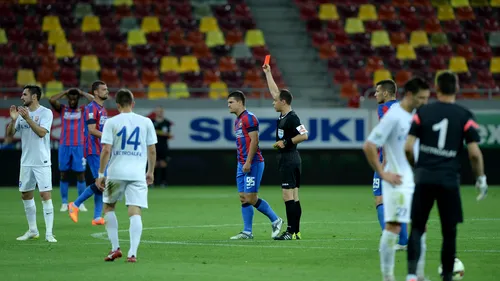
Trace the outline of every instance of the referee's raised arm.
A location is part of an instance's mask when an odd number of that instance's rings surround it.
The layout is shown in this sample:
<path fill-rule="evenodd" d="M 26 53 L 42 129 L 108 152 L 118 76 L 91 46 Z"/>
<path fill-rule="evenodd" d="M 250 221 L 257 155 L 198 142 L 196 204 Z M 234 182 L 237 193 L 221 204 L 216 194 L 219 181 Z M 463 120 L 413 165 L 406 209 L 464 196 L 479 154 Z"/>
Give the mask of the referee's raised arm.
<path fill-rule="evenodd" d="M 279 98 L 280 92 L 280 91 L 277 85 L 274 80 L 273 76 L 272 75 L 271 68 L 269 64 L 264 64 L 263 66 L 263 70 L 265 74 L 269 90 L 273 98 L 274 99 L 275 99 Z"/>

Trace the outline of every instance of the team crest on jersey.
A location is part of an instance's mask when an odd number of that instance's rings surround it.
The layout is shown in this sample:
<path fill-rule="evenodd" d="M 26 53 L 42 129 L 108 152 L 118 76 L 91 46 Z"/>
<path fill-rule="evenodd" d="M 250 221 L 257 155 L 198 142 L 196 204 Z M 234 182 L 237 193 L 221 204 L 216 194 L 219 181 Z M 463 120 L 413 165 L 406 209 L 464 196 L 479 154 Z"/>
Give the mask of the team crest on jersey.
<path fill-rule="evenodd" d="M 38 122 L 39 120 L 39 116 L 35 116 L 34 119 L 35 122 Z"/>
<path fill-rule="evenodd" d="M 89 113 L 88 116 L 89 119 L 93 119 L 94 118 L 94 114 L 93 113 Z"/>
<path fill-rule="evenodd" d="M 284 130 L 282 129 L 278 129 L 278 136 L 280 139 L 283 138 L 284 134 Z"/>

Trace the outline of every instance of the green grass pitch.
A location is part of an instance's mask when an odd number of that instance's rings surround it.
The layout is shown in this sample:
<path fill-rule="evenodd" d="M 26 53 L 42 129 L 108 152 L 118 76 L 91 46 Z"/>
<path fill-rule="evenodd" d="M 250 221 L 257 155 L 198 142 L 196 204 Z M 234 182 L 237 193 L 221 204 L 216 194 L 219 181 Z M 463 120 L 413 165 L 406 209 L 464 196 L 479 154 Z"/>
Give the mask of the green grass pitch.
<path fill-rule="evenodd" d="M 59 212 L 60 198 L 58 188 L 53 191 L 55 214 L 54 234 L 59 243 L 50 244 L 42 239 L 45 234 L 41 203 L 37 195 L 37 219 L 41 236 L 39 240 L 22 242 L 14 240 L 28 229 L 19 193 L 15 188 L 0 189 L 0 221 L 1 279 L 10 281 L 35 279 L 39 281 L 68 280 L 74 281 L 85 280 L 214 280 L 222 281 L 249 280 L 348 280 L 352 281 L 381 280 L 378 249 L 380 230 L 377 220 L 370 186 L 362 187 L 314 187 L 306 186 L 301 189 L 301 203 L 303 207 L 302 228 L 303 241 L 274 241 L 270 239 L 270 224 L 265 216 L 255 210 L 253 241 L 229 241 L 229 237 L 241 231 L 242 225 L 239 199 L 234 187 L 171 187 L 164 189 L 152 188 L 149 195 L 149 209 L 143 212 L 144 230 L 136 264 L 127 264 L 123 258 L 111 263 L 105 263 L 103 259 L 110 249 L 103 226 L 91 226 L 93 198 L 86 202 L 89 212 L 80 214 L 80 221 L 77 225 L 69 219 L 68 214 Z M 478 281 L 500 281 L 500 214 L 497 209 L 500 204 L 500 189 L 491 188 L 487 199 L 480 203 L 476 202 L 474 188 L 462 188 L 462 198 L 466 222 L 459 226 L 457 255 L 465 264 L 465 280 Z M 439 264 L 441 243 L 440 226 L 434 209 L 429 226 L 426 274 L 432 280 L 439 280 L 437 269 Z M 280 216 L 286 220 L 280 187 L 265 186 L 261 188 L 261 197 L 266 199 Z M 125 256 L 129 248 L 128 235 L 129 222 L 124 204 L 119 202 L 117 212 L 120 229 L 121 246 Z M 403 280 L 406 273 L 406 252 L 397 252 L 396 257 L 396 280 Z M 70 192 L 70 199 L 75 200 L 76 192 L 74 186 Z"/>

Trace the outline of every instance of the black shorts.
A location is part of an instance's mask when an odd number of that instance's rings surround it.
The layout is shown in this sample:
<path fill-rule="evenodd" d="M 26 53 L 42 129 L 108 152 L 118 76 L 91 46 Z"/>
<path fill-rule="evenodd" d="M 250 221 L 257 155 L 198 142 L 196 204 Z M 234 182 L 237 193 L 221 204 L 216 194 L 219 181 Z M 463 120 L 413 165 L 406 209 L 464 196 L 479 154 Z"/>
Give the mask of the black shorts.
<path fill-rule="evenodd" d="M 300 155 L 297 150 L 292 152 L 286 152 L 278 154 L 278 163 L 281 185 L 283 189 L 291 189 L 300 187 L 301 171 L 301 160 Z"/>
<path fill-rule="evenodd" d="M 449 225 L 453 225 L 463 222 L 463 213 L 459 186 L 448 186 L 432 184 L 416 184 L 415 191 L 413 197 L 411 214 L 412 224 L 417 227 L 424 229 L 435 201 L 437 201 L 438 210 L 442 226 Z"/>
<path fill-rule="evenodd" d="M 162 150 L 157 150 L 156 155 L 156 160 L 158 161 L 163 160 L 167 162 L 169 162 L 170 158 L 169 154 L 169 150 L 167 149 L 160 149 Z"/>

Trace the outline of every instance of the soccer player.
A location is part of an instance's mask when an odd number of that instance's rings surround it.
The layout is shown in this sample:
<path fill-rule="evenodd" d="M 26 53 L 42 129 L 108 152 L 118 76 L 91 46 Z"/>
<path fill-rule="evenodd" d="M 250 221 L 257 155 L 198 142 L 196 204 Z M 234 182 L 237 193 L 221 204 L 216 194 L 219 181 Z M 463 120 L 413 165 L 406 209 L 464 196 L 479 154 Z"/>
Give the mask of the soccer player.
<path fill-rule="evenodd" d="M 411 281 L 421 280 L 418 265 L 422 260 L 421 252 L 426 252 L 421 247 L 421 242 L 425 236 L 425 227 L 431 210 L 436 200 L 441 222 L 443 240 L 441 254 L 441 260 L 443 271 L 442 281 L 451 281 L 456 250 L 457 224 L 463 222 L 463 216 L 459 189 L 460 177 L 460 154 L 462 153 L 464 140 L 467 144 L 467 148 L 472 168 L 477 177 L 476 186 L 480 191 L 477 201 L 485 198 L 488 186 L 487 186 L 482 154 L 478 144 L 480 140 L 477 124 L 472 113 L 467 109 L 455 103 L 455 95 L 458 90 L 458 78 L 454 73 L 444 72 L 437 77 L 437 96 L 438 102 L 427 105 L 417 110 L 405 145 L 405 150 L 408 161 L 413 164 L 414 155 L 413 148 L 416 138 L 420 140 L 418 161 L 415 166 L 415 192 L 413 198 L 411 217 L 412 223 L 408 251 L 408 275 L 406 280 Z"/>
<path fill-rule="evenodd" d="M 429 87 L 419 77 L 406 82 L 404 96 L 400 103 L 396 103 L 390 108 L 370 134 L 363 147 L 364 152 L 369 163 L 382 180 L 385 226 L 380 241 L 380 259 L 382 275 L 385 281 L 394 281 L 395 247 L 401 228 L 401 223 L 410 223 L 410 210 L 414 185 L 412 169 L 404 154 L 405 139 L 410 128 L 413 110 L 426 103 L 430 95 Z M 379 160 L 377 147 L 383 147 L 386 159 L 385 168 Z"/>
<path fill-rule="evenodd" d="M 99 159 L 102 147 L 100 142 L 103 127 L 107 119 L 107 112 L 104 106 L 104 102 L 108 97 L 109 94 L 107 86 L 103 81 L 95 81 L 92 85 L 92 92 L 94 96 L 94 100 L 85 107 L 85 122 L 86 124 L 84 133 L 85 137 L 84 155 L 92 173 L 95 179 L 98 177 Z M 78 222 L 78 216 L 79 208 L 84 201 L 94 195 L 94 216 L 92 221 L 92 225 L 104 225 L 105 221 L 101 216 L 103 206 L 102 193 L 93 182 L 84 191 L 75 201 L 69 204 L 68 209 L 70 217 L 75 223 Z"/>
<path fill-rule="evenodd" d="M 54 215 L 53 206 L 51 198 L 52 182 L 50 139 L 50 134 L 53 118 L 52 111 L 45 107 L 40 105 L 39 101 L 42 95 L 42 91 L 39 86 L 31 85 L 25 85 L 21 98 L 23 102 L 23 106 L 17 107 L 13 105 L 10 108 L 10 113 L 11 121 L 8 125 L 7 130 L 7 136 L 12 137 L 16 132 L 20 132 L 22 149 L 21 163 L 19 181 L 19 189 L 23 202 L 26 215 L 28 221 L 29 229 L 25 234 L 16 239 L 22 241 L 39 238 L 39 233 L 36 220 L 36 207 L 34 199 L 34 192 L 37 185 L 41 196 L 46 229 L 46 241 L 54 243 L 58 241 L 53 237 L 53 225 Z"/>
<path fill-rule="evenodd" d="M 91 101 L 93 100 L 93 96 L 78 89 L 74 88 L 62 92 L 50 98 L 49 102 L 54 109 L 60 114 L 62 128 L 60 140 L 58 157 L 59 159 L 60 181 L 60 190 L 62 201 L 60 211 L 64 212 L 68 211 L 68 193 L 69 185 L 67 177 L 67 173 L 70 169 L 77 173 L 77 185 L 78 195 L 81 195 L 86 186 L 85 177 L 86 162 L 83 154 L 84 134 L 84 107 L 78 107 L 80 97 L 84 97 Z M 68 99 L 68 105 L 61 104 L 58 100 L 65 97 Z M 83 204 L 79 206 L 81 211 L 88 211 Z"/>
<path fill-rule="evenodd" d="M 252 228 L 252 224 L 254 212 L 254 207 L 269 218 L 272 224 L 272 238 L 276 237 L 279 233 L 283 224 L 283 220 L 277 216 L 271 207 L 265 200 L 258 197 L 258 193 L 265 165 L 263 156 L 258 145 L 259 141 L 259 122 L 256 116 L 252 113 L 246 110 L 245 104 L 246 98 L 242 91 L 234 91 L 228 97 L 228 105 L 229 111 L 237 116 L 234 124 L 234 128 L 236 137 L 237 155 L 238 164 L 236 174 L 236 180 L 241 204 L 241 209 L 244 225 L 243 231 L 229 239 L 233 240 L 244 239 L 253 239 Z"/>
<path fill-rule="evenodd" d="M 108 236 L 112 246 L 110 253 L 105 257 L 104 261 L 112 261 L 122 256 L 118 236 L 118 223 L 115 211 L 116 202 L 124 196 L 130 219 L 130 248 L 128 254 L 127 262 L 136 262 L 138 246 L 139 246 L 143 228 L 141 216 L 141 208 L 148 208 L 148 184 L 152 184 L 154 180 L 154 170 L 156 158 L 156 148 L 157 138 L 154 126 L 149 118 L 137 114 L 132 111 L 134 101 L 132 93 L 126 89 L 120 89 L 116 95 L 116 103 L 120 114 L 110 119 L 105 123 L 101 140 L 102 146 L 98 176 L 96 183 L 100 190 L 104 192 L 103 200 L 105 204 L 104 211 Z M 104 174 L 108 163 L 107 178 Z"/>
<path fill-rule="evenodd" d="M 376 89 L 375 96 L 378 103 L 379 104 L 377 110 L 379 120 L 381 119 L 391 106 L 397 102 L 396 96 L 397 94 L 397 84 L 392 80 L 382 80 L 376 84 Z M 379 224 L 383 232 L 385 226 L 384 217 L 384 208 L 382 196 L 381 179 L 379 175 L 375 172 L 373 178 L 373 193 L 375 197 L 375 203 Z M 396 250 L 403 250 L 407 248 L 408 239 L 407 224 L 403 223 L 401 226 L 401 231 L 399 235 L 399 240 L 397 245 L 396 243 Z M 379 150 L 379 159 L 381 163 L 384 163 L 383 152 L 381 147 Z"/>
<path fill-rule="evenodd" d="M 308 132 L 305 126 L 301 123 L 299 118 L 296 113 L 292 110 L 291 105 L 293 98 L 292 94 L 287 90 L 280 90 L 273 79 L 270 66 L 266 64 L 262 67 L 265 73 L 269 89 L 274 99 L 273 105 L 275 110 L 281 114 L 277 122 L 276 141 L 273 147 L 278 150 L 278 162 L 281 181 L 283 199 L 285 204 L 287 217 L 287 230 L 274 239 L 276 240 L 292 240 L 301 239 L 300 226 L 300 220 L 302 212 L 299 196 L 299 192 L 301 175 L 301 158 L 296 145 L 308 139 Z"/>
<path fill-rule="evenodd" d="M 171 130 L 172 122 L 164 117 L 164 111 L 162 107 L 157 107 L 154 112 L 154 118 L 151 118 L 156 131 L 158 142 L 156 145 L 157 159 L 157 166 L 155 169 L 155 179 L 157 180 L 157 184 L 161 186 L 167 186 L 167 169 L 169 158 L 170 160 L 169 153 L 168 140 L 173 137 Z"/>

